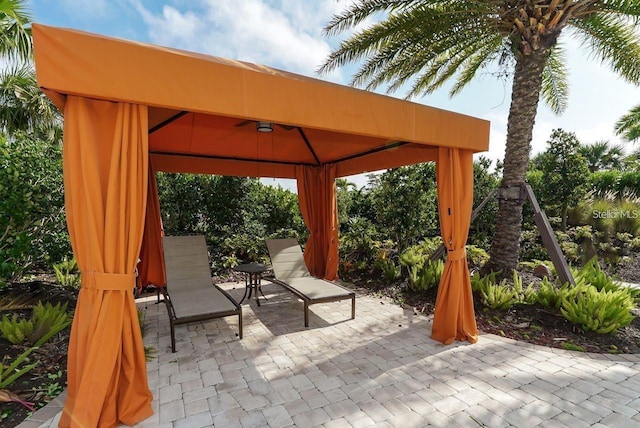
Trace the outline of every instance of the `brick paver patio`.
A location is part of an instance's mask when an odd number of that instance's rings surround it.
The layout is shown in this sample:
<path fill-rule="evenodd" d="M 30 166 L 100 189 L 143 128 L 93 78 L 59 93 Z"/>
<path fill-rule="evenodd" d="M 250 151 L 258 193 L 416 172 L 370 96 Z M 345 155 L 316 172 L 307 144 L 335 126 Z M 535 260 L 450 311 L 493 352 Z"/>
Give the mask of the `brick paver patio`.
<path fill-rule="evenodd" d="M 177 326 L 177 354 L 170 353 L 169 325 L 165 306 L 150 298 L 138 304 L 145 309 L 150 328 L 144 343 L 158 348 L 157 358 L 148 364 L 149 381 L 154 397 L 154 415 L 136 426 L 165 428 L 230 427 L 411 427 L 437 426 L 448 427 L 534 427 L 640 427 L 640 356 L 587 354 L 552 349 L 514 342 L 491 335 L 482 335 L 477 344 L 457 343 L 446 347 L 430 339 L 431 321 L 384 298 L 357 296 L 355 321 L 350 319 L 350 303 L 346 301 L 311 306 L 310 328 L 304 328 L 302 304 L 281 287 L 267 283 L 262 288 L 269 300 L 257 307 L 254 300 L 243 303 L 244 340 L 237 339 L 237 317 Z M 24 427 L 53 426 L 55 419 L 43 420 L 37 413 Z M 243 284 L 222 284 L 239 301 L 244 291 Z M 60 412 L 55 403 L 49 411 Z"/>

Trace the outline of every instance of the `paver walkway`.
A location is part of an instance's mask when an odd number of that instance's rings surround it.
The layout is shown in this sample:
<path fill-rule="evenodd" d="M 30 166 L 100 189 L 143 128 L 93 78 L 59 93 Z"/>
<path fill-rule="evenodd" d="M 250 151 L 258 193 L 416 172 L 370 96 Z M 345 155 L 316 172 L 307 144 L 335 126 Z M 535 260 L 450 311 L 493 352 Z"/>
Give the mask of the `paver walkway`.
<path fill-rule="evenodd" d="M 144 342 L 159 349 L 157 358 L 148 364 L 149 381 L 154 397 L 154 415 L 135 427 L 285 427 L 289 426 L 362 427 L 370 426 L 411 428 L 428 426 L 459 427 L 584 427 L 589 426 L 640 427 L 640 356 L 585 354 L 524 344 L 490 335 L 482 335 L 477 344 L 457 343 L 446 347 L 430 339 L 431 321 L 382 298 L 358 296 L 356 304 L 356 320 L 350 320 L 350 303 L 346 301 L 311 306 L 310 328 L 304 328 L 302 304 L 279 286 L 268 284 L 262 287 L 269 300 L 257 308 L 254 301 L 243 305 L 245 330 L 243 341 L 236 338 L 237 321 L 234 317 L 177 327 L 177 353 L 171 354 L 168 320 L 164 304 L 156 305 L 152 298 L 142 303 L 151 326 Z M 243 293 L 243 284 L 223 284 L 239 300 Z M 55 421 L 48 420 L 42 427 L 54 426 Z"/>

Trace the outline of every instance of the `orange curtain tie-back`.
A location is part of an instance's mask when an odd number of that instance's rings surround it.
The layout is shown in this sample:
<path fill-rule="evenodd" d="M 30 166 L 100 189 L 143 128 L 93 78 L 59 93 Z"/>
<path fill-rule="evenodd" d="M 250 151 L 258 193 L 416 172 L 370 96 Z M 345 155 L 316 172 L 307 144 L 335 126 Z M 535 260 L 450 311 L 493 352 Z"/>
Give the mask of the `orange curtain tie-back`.
<path fill-rule="evenodd" d="M 132 290 L 135 285 L 135 274 L 119 274 L 95 272 L 83 272 L 82 274 L 83 288 L 89 289 L 108 290 L 119 291 Z"/>
<path fill-rule="evenodd" d="M 455 250 L 449 250 L 448 252 L 447 259 L 451 261 L 456 261 L 462 259 L 466 257 L 466 248 L 463 247 L 463 248 Z"/>

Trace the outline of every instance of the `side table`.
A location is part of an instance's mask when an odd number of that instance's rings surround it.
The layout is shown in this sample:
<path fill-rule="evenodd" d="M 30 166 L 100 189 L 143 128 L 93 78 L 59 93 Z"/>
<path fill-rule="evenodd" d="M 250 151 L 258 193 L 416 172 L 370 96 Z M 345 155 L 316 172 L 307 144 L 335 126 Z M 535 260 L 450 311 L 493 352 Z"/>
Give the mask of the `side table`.
<path fill-rule="evenodd" d="M 264 264 L 256 263 L 249 263 L 247 264 L 240 264 L 232 269 L 238 272 L 241 272 L 245 274 L 245 292 L 242 299 L 239 303 L 240 305 L 247 297 L 250 299 L 253 291 L 254 292 L 257 305 L 260 306 L 260 302 L 258 296 L 258 290 L 265 300 L 268 300 L 261 290 L 261 274 L 270 268 Z"/>

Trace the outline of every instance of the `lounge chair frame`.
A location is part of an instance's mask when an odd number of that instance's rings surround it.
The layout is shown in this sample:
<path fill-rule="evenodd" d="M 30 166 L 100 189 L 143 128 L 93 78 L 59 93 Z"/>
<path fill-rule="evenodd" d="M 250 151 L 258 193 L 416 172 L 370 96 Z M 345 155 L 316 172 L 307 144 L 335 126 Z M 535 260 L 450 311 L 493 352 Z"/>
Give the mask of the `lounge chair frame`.
<path fill-rule="evenodd" d="M 309 327 L 309 306 L 315 304 L 332 302 L 351 299 L 351 319 L 355 319 L 355 292 L 348 289 L 337 284 L 330 282 L 333 285 L 342 288 L 350 294 L 333 297 L 329 297 L 312 299 L 285 282 L 278 279 L 273 276 L 265 276 L 263 278 L 283 287 L 303 301 L 304 305 L 304 323 L 305 327 Z M 324 280 L 317 278 L 319 280 L 324 281 Z"/>
<path fill-rule="evenodd" d="M 236 306 L 236 310 L 222 311 L 223 312 L 207 313 L 181 318 L 177 316 L 169 293 L 165 287 L 162 287 L 161 293 L 167 308 L 170 323 L 171 343 L 171 348 L 173 353 L 176 353 L 175 326 L 178 325 L 184 324 L 237 315 L 238 319 L 239 338 L 243 339 L 243 332 L 242 311 L 241 307 L 227 292 L 216 285 L 213 286 L 222 293 Z"/>
<path fill-rule="evenodd" d="M 304 305 L 304 321 L 305 327 L 309 327 L 309 306 L 314 304 L 332 302 L 351 299 L 351 319 L 355 319 L 355 292 L 333 282 L 311 276 L 307 269 L 299 243 L 294 239 L 272 239 L 266 241 L 273 267 L 273 274 L 263 277 L 272 282 L 281 286 L 303 301 Z M 340 289 L 344 291 L 334 295 L 311 297 L 291 283 L 300 279 L 317 281 L 320 288 L 324 282 L 334 288 Z M 279 274 L 284 277 L 278 277 Z"/>
<path fill-rule="evenodd" d="M 175 326 L 184 324 L 237 315 L 238 319 L 239 339 L 243 338 L 242 308 L 231 295 L 217 285 L 210 284 L 212 298 L 224 297 L 233 305 L 234 309 L 212 311 L 193 314 L 186 316 L 178 316 L 171 295 L 183 292 L 180 288 L 176 287 L 172 290 L 172 284 L 168 283 L 166 287 L 162 287 L 158 289 L 158 293 L 162 293 L 164 301 L 166 305 L 170 324 L 171 342 L 171 346 L 172 352 L 176 352 Z M 186 236 L 182 237 L 165 237 L 165 251 L 166 249 L 166 239 L 178 239 L 191 240 L 194 246 L 201 245 L 206 249 L 203 236 Z M 201 287 L 208 290 L 208 287 Z M 184 292 L 190 292 L 185 290 Z"/>

